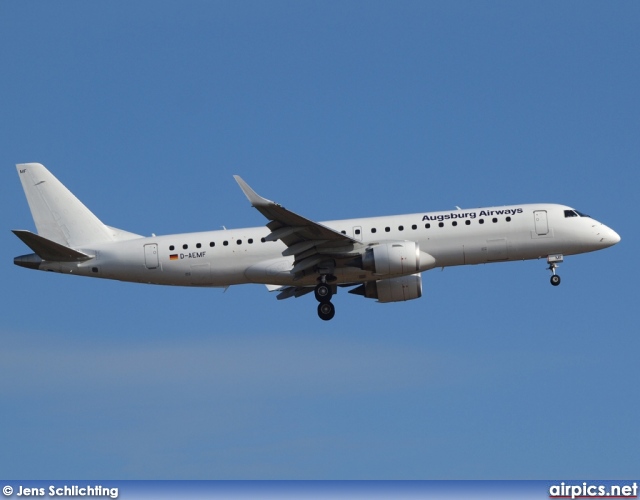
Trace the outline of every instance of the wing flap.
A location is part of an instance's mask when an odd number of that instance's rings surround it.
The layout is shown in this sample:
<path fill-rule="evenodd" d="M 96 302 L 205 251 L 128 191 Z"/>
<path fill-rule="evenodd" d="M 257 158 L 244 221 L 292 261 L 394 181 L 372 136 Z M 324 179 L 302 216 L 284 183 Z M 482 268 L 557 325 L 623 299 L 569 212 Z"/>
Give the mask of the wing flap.
<path fill-rule="evenodd" d="M 318 246 L 326 242 L 326 240 L 307 240 L 292 245 L 282 252 L 283 256 L 290 256 L 292 255 L 299 256 L 305 252 L 314 249 L 314 247 Z"/>
<path fill-rule="evenodd" d="M 301 296 L 305 295 L 313 291 L 315 289 L 312 287 L 296 287 L 292 286 L 290 287 L 284 287 L 277 296 L 277 300 L 282 300 L 293 297 L 297 298 Z"/>

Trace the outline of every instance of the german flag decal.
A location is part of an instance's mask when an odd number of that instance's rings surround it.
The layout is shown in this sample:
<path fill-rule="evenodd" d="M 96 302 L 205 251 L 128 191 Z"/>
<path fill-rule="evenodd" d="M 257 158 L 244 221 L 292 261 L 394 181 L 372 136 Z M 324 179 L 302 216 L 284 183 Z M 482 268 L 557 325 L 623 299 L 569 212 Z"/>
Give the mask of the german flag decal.
<path fill-rule="evenodd" d="M 177 260 L 178 260 L 178 254 L 174 254 L 170 255 L 170 261 Z"/>

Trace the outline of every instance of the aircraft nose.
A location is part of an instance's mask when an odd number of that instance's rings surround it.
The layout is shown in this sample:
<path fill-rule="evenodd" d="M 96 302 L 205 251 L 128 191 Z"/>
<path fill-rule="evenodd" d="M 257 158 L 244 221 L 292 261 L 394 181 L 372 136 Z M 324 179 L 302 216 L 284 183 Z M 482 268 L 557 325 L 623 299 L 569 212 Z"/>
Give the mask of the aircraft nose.
<path fill-rule="evenodd" d="M 618 233 L 613 230 L 609 228 L 608 229 L 608 230 L 610 234 L 607 239 L 614 245 L 620 242 L 621 238 Z"/>
<path fill-rule="evenodd" d="M 602 224 L 602 228 L 598 231 L 598 235 L 600 238 L 600 242 L 605 246 L 612 246 L 616 244 L 621 241 L 621 237 L 612 229 Z"/>

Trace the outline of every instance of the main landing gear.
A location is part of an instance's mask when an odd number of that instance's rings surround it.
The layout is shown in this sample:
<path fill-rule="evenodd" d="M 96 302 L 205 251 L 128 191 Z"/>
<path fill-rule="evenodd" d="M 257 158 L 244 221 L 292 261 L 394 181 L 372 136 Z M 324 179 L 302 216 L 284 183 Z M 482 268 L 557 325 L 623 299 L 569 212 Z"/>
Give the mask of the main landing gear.
<path fill-rule="evenodd" d="M 319 303 L 317 311 L 319 316 L 322 320 L 327 321 L 333 318 L 335 314 L 335 309 L 334 305 L 330 302 Z"/>
<path fill-rule="evenodd" d="M 550 255 L 547 257 L 547 261 L 549 264 L 548 270 L 550 270 L 552 274 L 550 281 L 551 285 L 556 286 L 560 284 L 561 280 L 560 276 L 556 274 L 556 268 L 558 267 L 559 263 L 563 262 L 563 254 L 556 254 L 554 255 Z"/>
<path fill-rule="evenodd" d="M 336 277 L 324 275 L 319 278 L 319 282 L 314 291 L 315 298 L 319 303 L 317 311 L 320 318 L 325 321 L 331 320 L 335 315 L 335 308 L 331 301 L 333 294 L 333 287 L 326 282 L 329 281 L 335 281 Z"/>

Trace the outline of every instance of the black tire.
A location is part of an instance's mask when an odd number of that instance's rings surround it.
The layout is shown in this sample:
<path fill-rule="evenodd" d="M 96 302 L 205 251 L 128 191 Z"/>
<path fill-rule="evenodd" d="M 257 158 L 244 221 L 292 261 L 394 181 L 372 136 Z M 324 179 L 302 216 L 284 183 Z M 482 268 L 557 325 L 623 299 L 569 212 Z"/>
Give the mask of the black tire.
<path fill-rule="evenodd" d="M 561 280 L 559 275 L 552 275 L 550 281 L 553 286 L 557 286 L 560 284 Z"/>
<path fill-rule="evenodd" d="M 318 315 L 322 320 L 327 321 L 332 319 L 335 315 L 335 309 L 334 305 L 330 302 L 323 302 L 318 305 Z"/>
<path fill-rule="evenodd" d="M 318 302 L 323 303 L 329 302 L 331 299 L 333 294 L 330 286 L 324 283 L 319 283 L 316 287 L 314 291 L 315 297 Z"/>

